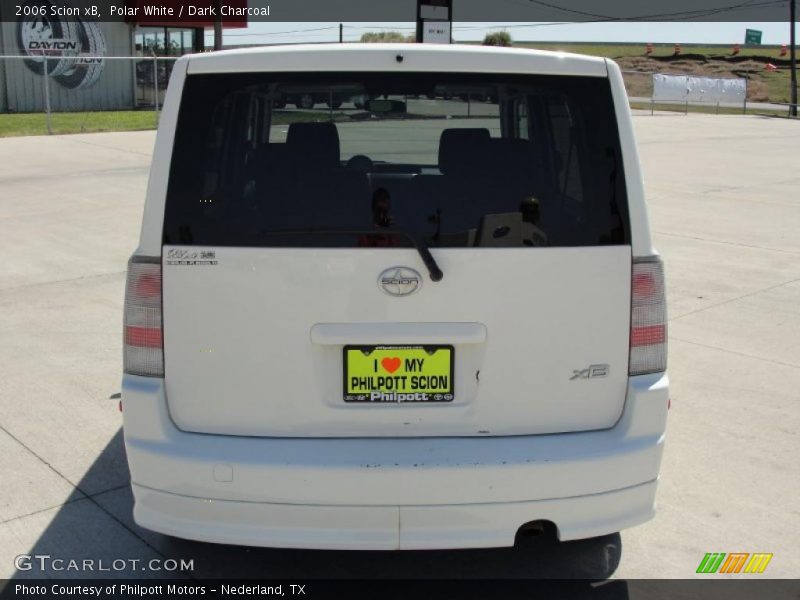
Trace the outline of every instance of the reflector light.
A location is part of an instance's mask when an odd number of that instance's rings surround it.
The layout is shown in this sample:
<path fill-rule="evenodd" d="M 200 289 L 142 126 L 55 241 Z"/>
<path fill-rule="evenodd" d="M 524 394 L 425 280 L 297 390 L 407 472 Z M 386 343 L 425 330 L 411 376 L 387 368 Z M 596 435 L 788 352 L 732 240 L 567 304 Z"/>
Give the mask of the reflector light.
<path fill-rule="evenodd" d="M 636 327 L 631 329 L 631 338 L 630 343 L 631 347 L 635 347 L 663 343 L 665 340 L 665 327 L 662 325 L 655 325 L 657 326 Z"/>
<path fill-rule="evenodd" d="M 148 328 L 142 327 L 126 326 L 125 331 L 125 343 L 132 346 L 154 348 L 158 348 L 162 347 L 162 333 L 160 328 Z"/>

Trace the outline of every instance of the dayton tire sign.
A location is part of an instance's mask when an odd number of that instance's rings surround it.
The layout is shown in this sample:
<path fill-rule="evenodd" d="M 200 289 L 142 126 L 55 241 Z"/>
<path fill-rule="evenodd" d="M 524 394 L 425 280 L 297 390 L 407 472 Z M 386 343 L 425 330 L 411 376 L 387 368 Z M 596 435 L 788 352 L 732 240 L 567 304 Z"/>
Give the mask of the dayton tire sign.
<path fill-rule="evenodd" d="M 90 87 L 96 83 L 102 73 L 104 66 L 102 58 L 106 52 L 106 43 L 98 23 L 87 21 L 74 17 L 51 16 L 50 8 L 53 4 L 46 0 L 28 1 L 24 6 L 29 6 L 32 10 L 24 11 L 17 24 L 17 42 L 20 52 L 26 56 L 25 64 L 34 73 L 42 75 L 47 64 L 47 74 L 64 87 L 70 89 L 81 89 Z M 47 7 L 45 11 L 39 10 L 43 6 Z"/>

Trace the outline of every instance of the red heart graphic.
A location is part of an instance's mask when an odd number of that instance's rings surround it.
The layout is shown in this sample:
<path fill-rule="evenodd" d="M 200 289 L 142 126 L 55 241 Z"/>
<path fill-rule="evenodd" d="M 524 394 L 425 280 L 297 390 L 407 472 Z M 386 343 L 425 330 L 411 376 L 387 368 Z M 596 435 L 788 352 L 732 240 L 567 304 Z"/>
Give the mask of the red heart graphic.
<path fill-rule="evenodd" d="M 394 373 L 401 365 L 401 359 L 397 357 L 391 358 L 387 357 L 382 359 L 381 364 L 386 371 L 390 373 Z"/>

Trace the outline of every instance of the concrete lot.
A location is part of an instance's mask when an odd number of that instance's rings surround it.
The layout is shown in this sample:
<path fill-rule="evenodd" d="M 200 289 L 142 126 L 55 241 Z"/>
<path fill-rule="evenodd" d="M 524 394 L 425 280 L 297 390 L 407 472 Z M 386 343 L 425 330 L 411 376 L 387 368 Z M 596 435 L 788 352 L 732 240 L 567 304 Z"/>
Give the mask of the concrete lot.
<path fill-rule="evenodd" d="M 317 552 L 235 548 L 172 540 L 140 529 L 132 522 L 130 492 L 116 400 L 121 370 L 121 312 L 126 261 L 137 241 L 153 132 L 0 139 L 0 366 L 0 578 L 13 576 L 15 555 L 39 553 L 69 559 L 194 558 L 194 576 L 465 576 L 570 576 L 612 572 L 618 560 L 615 577 L 691 577 L 705 552 L 774 552 L 767 574 L 774 577 L 800 577 L 800 471 L 798 464 L 800 409 L 800 175 L 797 164 L 800 123 L 759 117 L 637 115 L 635 119 L 644 163 L 654 235 L 668 268 L 672 405 L 656 519 L 644 526 L 599 540 L 562 544 L 538 537 L 516 550 L 404 553 Z M 131 569 L 136 576 L 159 575 Z"/>

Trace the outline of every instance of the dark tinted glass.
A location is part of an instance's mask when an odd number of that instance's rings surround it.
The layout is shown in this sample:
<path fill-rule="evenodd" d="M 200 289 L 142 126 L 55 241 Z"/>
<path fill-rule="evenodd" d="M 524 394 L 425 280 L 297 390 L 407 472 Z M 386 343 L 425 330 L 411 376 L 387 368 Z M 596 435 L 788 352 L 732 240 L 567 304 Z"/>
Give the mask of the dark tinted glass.
<path fill-rule="evenodd" d="M 607 79 L 545 76 L 450 74 L 317 73 L 283 74 L 189 75 L 185 85 L 174 146 L 164 226 L 164 243 L 237 246 L 408 246 L 407 232 L 433 247 L 516 247 L 575 246 L 629 243 L 624 183 L 617 128 Z"/>

